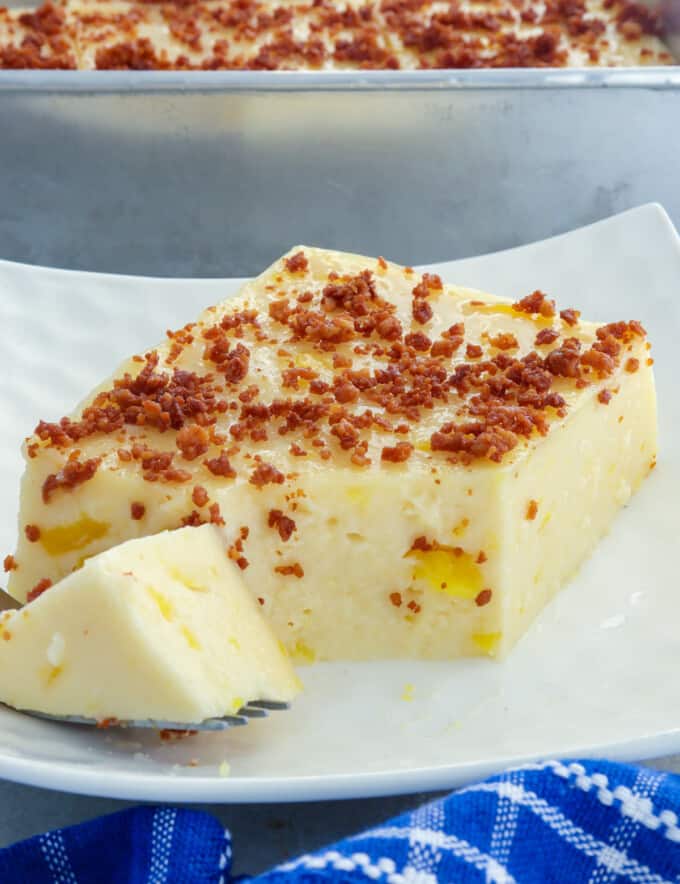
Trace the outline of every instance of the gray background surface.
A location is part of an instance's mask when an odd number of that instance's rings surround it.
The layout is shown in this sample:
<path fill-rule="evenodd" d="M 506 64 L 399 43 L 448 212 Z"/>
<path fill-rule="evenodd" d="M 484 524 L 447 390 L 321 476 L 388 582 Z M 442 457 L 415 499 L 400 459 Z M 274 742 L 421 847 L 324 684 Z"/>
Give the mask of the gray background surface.
<path fill-rule="evenodd" d="M 181 76 L 158 79 L 153 73 L 97 72 L 94 79 L 6 71 L 0 81 L 0 257 L 77 269 L 164 276 L 239 277 L 257 273 L 295 244 L 317 245 L 390 258 L 405 264 L 429 263 L 503 249 L 557 234 L 646 202 L 659 200 L 677 223 L 680 219 L 680 66 L 657 73 L 576 72 L 455 72 L 417 72 L 417 79 L 375 73 L 335 80 L 335 88 L 311 88 L 308 79 L 281 80 L 274 75 L 193 75 L 191 88 L 181 87 Z"/>
<path fill-rule="evenodd" d="M 422 794 L 390 798 L 274 805 L 195 805 L 217 816 L 233 835 L 235 852 L 233 872 L 237 874 L 256 874 L 302 852 L 320 847 L 416 806 L 433 796 Z M 126 802 L 61 794 L 10 783 L 0 783 L 0 846 L 57 827 L 79 822 L 132 805 Z"/>

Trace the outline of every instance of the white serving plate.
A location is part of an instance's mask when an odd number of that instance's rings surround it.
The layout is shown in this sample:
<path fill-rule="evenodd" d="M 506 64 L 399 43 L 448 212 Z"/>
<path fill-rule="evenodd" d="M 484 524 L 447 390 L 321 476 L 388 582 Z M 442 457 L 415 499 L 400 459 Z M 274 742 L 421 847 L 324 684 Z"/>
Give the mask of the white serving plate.
<path fill-rule="evenodd" d="M 433 266 L 448 280 L 517 298 L 540 286 L 564 306 L 576 306 L 594 320 L 641 318 L 654 344 L 660 409 L 661 450 L 657 469 L 571 584 L 553 601 L 504 665 L 485 660 L 433 663 L 318 664 L 301 671 L 307 690 L 292 710 L 234 731 L 162 745 L 156 733 L 101 731 L 42 722 L 0 707 L 0 777 L 61 790 L 114 797 L 168 801 L 257 802 L 353 797 L 453 787 L 524 760 L 548 756 L 604 755 L 626 760 L 680 752 L 680 580 L 678 573 L 680 478 L 680 239 L 660 206 L 647 205 L 562 236 L 500 253 Z M 166 329 L 192 319 L 202 307 L 236 290 L 239 280 L 163 280 L 81 273 L 0 262 L 1 345 L 0 400 L 0 495 L 6 517 L 0 521 L 0 551 L 13 550 L 21 441 L 40 418 L 56 418 L 67 411 L 125 356 L 154 344 Z M 218 776 L 218 766 L 226 759 L 232 767 L 228 778 Z M 413 685 L 413 701 L 401 699 L 406 683 Z M 409 255 L 390 255 L 407 264 Z"/>

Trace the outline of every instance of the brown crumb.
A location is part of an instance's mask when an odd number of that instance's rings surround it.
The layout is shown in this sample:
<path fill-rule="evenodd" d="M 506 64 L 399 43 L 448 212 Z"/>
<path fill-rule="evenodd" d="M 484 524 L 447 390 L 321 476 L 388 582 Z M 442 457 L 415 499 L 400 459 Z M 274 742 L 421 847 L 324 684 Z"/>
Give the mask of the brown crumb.
<path fill-rule="evenodd" d="M 181 428 L 177 433 L 176 442 L 177 446 L 180 450 L 183 458 L 190 461 L 195 459 L 206 452 L 209 447 L 209 435 L 206 429 L 196 424 L 192 424 Z"/>
<path fill-rule="evenodd" d="M 220 456 L 206 460 L 204 463 L 207 468 L 213 475 L 225 478 L 235 478 L 236 474 L 225 451 L 221 451 Z"/>
<path fill-rule="evenodd" d="M 300 580 L 304 575 L 304 571 L 302 567 L 299 563 L 296 562 L 290 565 L 282 565 L 274 567 L 275 572 L 284 576 L 294 576 Z"/>
<path fill-rule="evenodd" d="M 26 602 L 30 603 L 41 595 L 53 585 L 51 580 L 48 578 L 43 578 L 28 592 Z"/>
<path fill-rule="evenodd" d="M 25 526 L 24 532 L 26 537 L 28 541 L 32 543 L 36 542 L 40 539 L 41 533 L 40 529 L 37 525 L 29 524 Z"/>
<path fill-rule="evenodd" d="M 543 346 L 548 345 L 556 341 L 559 337 L 559 333 L 556 329 L 550 328 L 546 328 L 540 330 L 536 336 L 535 341 L 535 346 Z"/>
<path fill-rule="evenodd" d="M 216 525 L 224 525 L 225 521 L 221 514 L 219 503 L 215 502 L 209 506 L 208 510 L 210 518 L 210 523 Z"/>
<path fill-rule="evenodd" d="M 207 490 L 202 486 L 195 486 L 192 493 L 192 501 L 194 505 L 200 508 L 206 505 L 209 500 L 209 496 Z"/>
<path fill-rule="evenodd" d="M 296 524 L 294 520 L 288 517 L 279 509 L 271 509 L 268 515 L 268 526 L 276 528 L 282 541 L 288 541 L 296 529 Z"/>
<path fill-rule="evenodd" d="M 198 527 L 205 524 L 206 521 L 197 510 L 192 510 L 190 514 L 181 519 L 181 527 Z"/>
<path fill-rule="evenodd" d="M 250 476 L 249 482 L 259 488 L 267 484 L 283 484 L 285 478 L 283 474 L 272 465 L 261 461 Z"/>
<path fill-rule="evenodd" d="M 63 468 L 58 473 L 48 475 L 42 487 L 42 498 L 45 503 L 49 502 L 54 492 L 60 488 L 70 490 L 92 478 L 100 465 L 101 458 L 94 458 L 81 462 L 72 455 L 66 462 Z"/>
<path fill-rule="evenodd" d="M 433 318 L 433 310 L 430 304 L 425 300 L 421 298 L 418 298 L 413 300 L 412 309 L 412 315 L 415 321 L 423 326 Z"/>
<path fill-rule="evenodd" d="M 165 742 L 180 740 L 189 736 L 195 735 L 198 731 L 189 729 L 174 729 L 167 728 L 159 730 L 160 739 Z M 194 759 L 190 759 L 189 766 L 197 766 L 198 762 Z"/>
<path fill-rule="evenodd" d="M 479 607 L 485 606 L 491 601 L 492 595 L 492 590 L 488 588 L 481 590 L 475 598 L 475 604 Z"/>
<path fill-rule="evenodd" d="M 386 462 L 399 463 L 405 462 L 409 459 L 414 449 L 413 445 L 409 442 L 400 441 L 393 447 L 387 446 L 382 448 L 381 456 L 381 460 Z"/>
<path fill-rule="evenodd" d="M 308 260 L 303 251 L 299 251 L 284 261 L 286 268 L 290 273 L 296 273 L 305 272 L 308 267 Z"/>
<path fill-rule="evenodd" d="M 560 318 L 568 325 L 573 327 L 577 325 L 579 320 L 580 315 L 580 311 L 573 309 L 570 308 L 560 311 Z"/>
<path fill-rule="evenodd" d="M 540 315 L 546 318 L 554 317 L 555 313 L 555 302 L 549 299 L 543 292 L 537 290 L 511 305 L 513 309 L 519 312 L 524 312 L 530 315 Z"/>
<path fill-rule="evenodd" d="M 430 349 L 432 342 L 423 332 L 415 332 L 407 335 L 404 339 L 405 344 L 420 352 L 426 352 Z"/>
<path fill-rule="evenodd" d="M 499 333 L 498 335 L 489 338 L 489 343 L 494 347 L 503 351 L 512 349 L 516 349 L 519 345 L 515 336 L 510 333 Z"/>

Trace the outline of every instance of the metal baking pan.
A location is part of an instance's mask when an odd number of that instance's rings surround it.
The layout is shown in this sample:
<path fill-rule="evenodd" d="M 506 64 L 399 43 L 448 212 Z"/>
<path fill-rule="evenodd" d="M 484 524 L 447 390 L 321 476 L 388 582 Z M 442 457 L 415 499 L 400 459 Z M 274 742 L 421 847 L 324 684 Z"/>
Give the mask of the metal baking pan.
<path fill-rule="evenodd" d="M 388 256 L 409 263 L 423 263 L 505 248 L 555 234 L 644 202 L 660 200 L 678 225 L 680 221 L 680 68 L 336 73 L 289 73 L 237 72 L 179 73 L 0 71 L 0 257 L 71 268 L 165 276 L 246 276 L 258 271 L 294 243 L 301 242 Z M 666 0 L 667 43 L 680 59 L 680 0 Z"/>

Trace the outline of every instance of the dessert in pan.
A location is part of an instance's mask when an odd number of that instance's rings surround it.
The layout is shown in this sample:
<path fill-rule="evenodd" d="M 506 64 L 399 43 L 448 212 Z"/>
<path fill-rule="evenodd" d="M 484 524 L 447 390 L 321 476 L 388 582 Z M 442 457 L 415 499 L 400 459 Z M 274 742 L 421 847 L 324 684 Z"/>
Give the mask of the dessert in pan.
<path fill-rule="evenodd" d="M 128 360 L 71 415 L 56 422 L 41 421 L 26 442 L 17 551 L 5 559 L 11 594 L 27 604 L 15 620 L 53 599 L 55 632 L 59 631 L 57 608 L 89 581 L 103 593 L 104 574 L 113 574 L 122 592 L 142 592 L 145 630 L 155 618 L 199 668 L 213 637 L 201 640 L 200 616 L 206 601 L 196 589 L 226 582 L 250 593 L 278 681 L 271 684 L 285 702 L 295 693 L 285 656 L 296 662 L 337 659 L 503 657 L 586 558 L 656 462 L 656 414 L 652 361 L 645 331 L 634 319 L 595 325 L 537 289 L 508 302 L 383 260 L 299 246 L 242 288 L 238 296 L 208 309 L 159 345 Z M 121 718 L 104 691 L 88 710 L 73 707 L 73 691 L 68 702 L 50 706 L 51 713 Z M 223 634 L 248 648 L 260 641 L 250 613 L 244 640 L 237 618 L 225 615 Z M 41 670 L 45 691 L 55 690 L 63 674 L 55 660 Z M 218 537 L 224 560 L 211 578 L 208 566 Z M 56 648 L 49 628 L 40 633 L 47 661 Z M 166 564 L 149 568 L 157 534 Z M 236 686 L 224 690 L 224 713 L 234 710 Z M 22 709 L 36 706 L 16 693 L 2 697 Z M 68 660 L 69 643 L 62 630 L 58 660 Z M 190 561 L 206 564 L 200 574 L 187 573 Z M 11 667 L 12 627 L 3 650 Z M 195 597 L 197 626 L 187 619 Z M 88 638 L 77 638 L 81 655 Z M 242 678 L 242 659 L 233 671 Z"/>
<path fill-rule="evenodd" d="M 535 67 L 626 66 L 673 64 L 673 58 L 661 39 L 660 19 L 655 11 L 634 0 L 507 0 L 448 2 L 440 0 L 314 0 L 293 4 L 286 0 L 210 0 L 191 2 L 123 2 L 119 0 L 65 0 L 46 3 L 34 10 L 8 9 L 0 10 L 0 68 L 180 70 L 394 70 Z"/>

